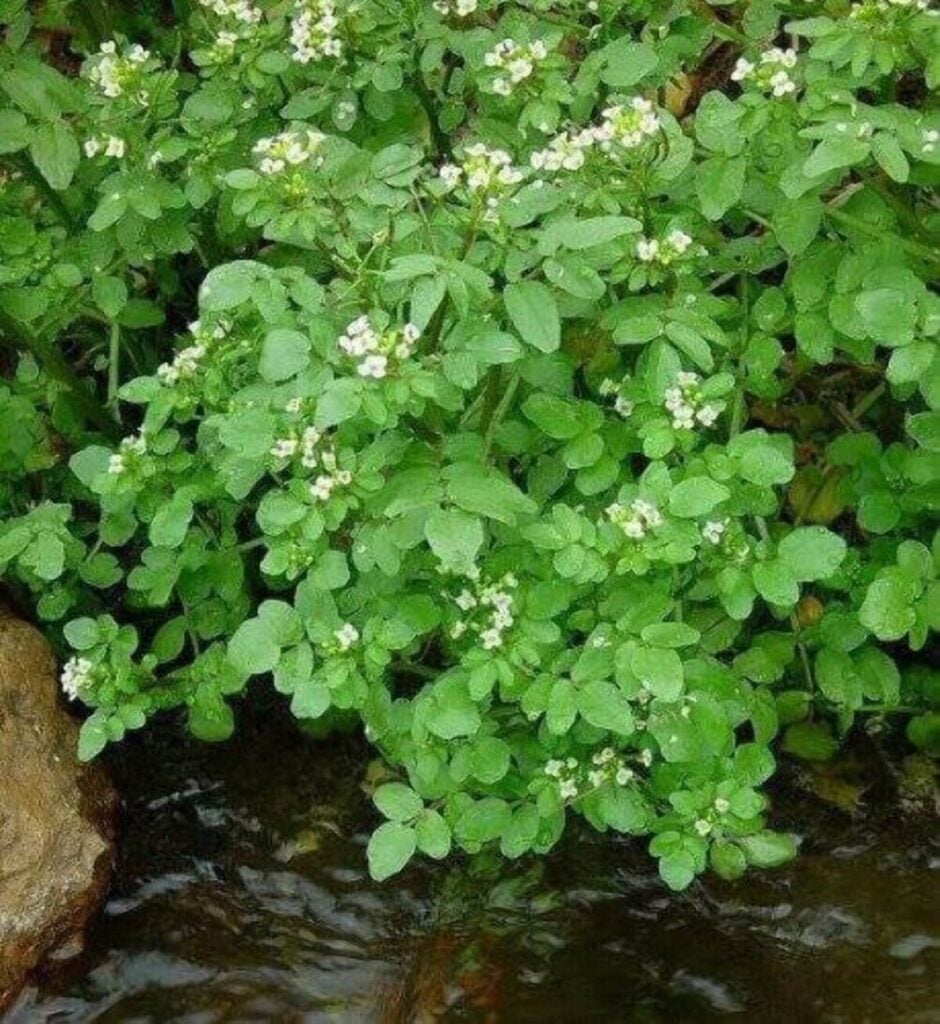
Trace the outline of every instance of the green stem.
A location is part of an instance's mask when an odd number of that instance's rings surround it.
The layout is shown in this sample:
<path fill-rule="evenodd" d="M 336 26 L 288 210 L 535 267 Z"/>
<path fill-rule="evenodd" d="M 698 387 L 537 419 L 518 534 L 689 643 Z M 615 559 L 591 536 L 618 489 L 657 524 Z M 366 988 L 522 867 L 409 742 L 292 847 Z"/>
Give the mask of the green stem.
<path fill-rule="evenodd" d="M 484 435 L 484 460 L 488 459 L 491 451 L 497 429 L 508 411 L 514 398 L 520 382 L 519 370 L 515 370 L 512 375 L 498 403 L 493 410 L 486 425 Z"/>
<path fill-rule="evenodd" d="M 68 388 L 80 412 L 87 421 L 93 424 L 108 437 L 115 440 L 120 436 L 118 424 L 108 413 L 85 382 L 75 374 L 65 358 L 54 344 L 33 333 L 4 313 L 0 312 L 0 333 L 11 350 L 24 349 L 30 351 L 51 377 Z"/>
<path fill-rule="evenodd" d="M 120 384 L 120 349 L 121 345 L 120 334 L 120 326 L 116 323 L 112 323 L 110 330 L 108 372 L 108 405 L 117 417 L 118 392 Z"/>

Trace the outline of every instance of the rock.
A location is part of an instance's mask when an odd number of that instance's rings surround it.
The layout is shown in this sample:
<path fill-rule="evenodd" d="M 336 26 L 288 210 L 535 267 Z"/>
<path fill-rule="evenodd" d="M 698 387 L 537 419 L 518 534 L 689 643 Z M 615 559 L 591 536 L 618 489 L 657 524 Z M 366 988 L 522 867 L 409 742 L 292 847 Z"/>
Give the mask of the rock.
<path fill-rule="evenodd" d="M 28 977 L 44 958 L 80 949 L 83 928 L 104 897 L 113 864 L 113 843 L 117 796 L 100 766 L 80 764 L 76 758 L 78 726 L 62 705 L 54 656 L 41 634 L 30 625 L 7 614 L 0 608 L 0 865 L 0 1013 L 11 1002 Z"/>

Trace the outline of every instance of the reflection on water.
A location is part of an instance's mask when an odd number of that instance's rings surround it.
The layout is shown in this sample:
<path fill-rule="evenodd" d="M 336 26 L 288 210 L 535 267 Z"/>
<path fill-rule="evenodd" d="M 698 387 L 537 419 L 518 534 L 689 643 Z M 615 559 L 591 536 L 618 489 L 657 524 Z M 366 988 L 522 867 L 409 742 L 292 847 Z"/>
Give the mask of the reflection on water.
<path fill-rule="evenodd" d="M 504 1021 L 512 1024 L 599 1021 L 681 1024 L 725 1019 L 791 1024 L 940 1021 L 940 935 L 932 870 L 940 866 L 940 851 L 920 829 L 869 811 L 850 817 L 803 797 L 778 800 L 778 824 L 808 828 L 801 860 L 785 870 L 728 884 L 709 879 L 680 897 L 665 891 L 639 845 L 578 834 L 543 865 L 524 864 L 495 876 L 485 864 L 458 869 L 420 864 L 395 883 L 373 884 L 364 872 L 366 834 L 373 817 L 359 785 L 363 759 L 353 740 L 337 745 L 306 740 L 284 722 L 244 723 L 238 740 L 220 748 L 189 743 L 170 730 L 136 740 L 113 757 L 113 773 L 127 800 L 121 866 L 110 900 L 81 962 L 27 994 L 7 1017 L 10 1024 L 30 1022 L 357 1022 Z"/>

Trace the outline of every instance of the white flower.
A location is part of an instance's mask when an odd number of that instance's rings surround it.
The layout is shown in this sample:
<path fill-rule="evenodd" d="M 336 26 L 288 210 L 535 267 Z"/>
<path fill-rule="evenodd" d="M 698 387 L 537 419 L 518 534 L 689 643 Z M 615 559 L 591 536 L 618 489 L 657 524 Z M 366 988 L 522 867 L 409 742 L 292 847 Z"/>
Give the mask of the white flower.
<path fill-rule="evenodd" d="M 286 438 L 276 441 L 270 450 L 270 454 L 276 458 L 281 459 L 288 459 L 294 456 L 298 449 L 299 445 L 299 440 L 292 438 Z"/>
<path fill-rule="evenodd" d="M 405 341 L 413 345 L 421 336 L 421 331 L 414 323 L 407 323 L 402 330 L 402 335 Z"/>
<path fill-rule="evenodd" d="M 108 467 L 107 472 L 112 475 L 119 475 L 123 473 L 126 468 L 124 456 L 120 453 L 114 453 L 109 458 Z"/>
<path fill-rule="evenodd" d="M 496 627 L 483 630 L 480 634 L 480 638 L 482 645 L 485 650 L 491 650 L 501 646 L 503 641 L 501 632 Z"/>
<path fill-rule="evenodd" d="M 267 176 L 277 176 L 289 166 L 297 166 L 313 159 L 315 166 L 319 167 L 323 161 L 323 157 L 317 153 L 327 136 L 319 132 L 311 129 L 284 132 L 272 137 L 261 138 L 254 145 L 253 152 L 261 158 L 258 166 L 259 172 Z"/>
<path fill-rule="evenodd" d="M 703 426 L 710 426 L 714 424 L 719 415 L 719 411 L 717 407 L 706 404 L 697 411 L 696 417 Z"/>
<path fill-rule="evenodd" d="M 615 780 L 618 785 L 624 786 L 634 779 L 634 772 L 626 767 L 622 766 L 616 771 Z"/>
<path fill-rule="evenodd" d="M 654 239 L 650 240 L 643 238 L 638 241 L 636 248 L 637 257 L 644 262 L 653 262 L 657 258 L 659 251 L 659 242 Z"/>
<path fill-rule="evenodd" d="M 124 157 L 125 151 L 125 141 L 119 137 L 113 136 L 109 136 L 106 143 L 105 151 L 105 155 L 109 157 L 114 157 L 119 159 Z"/>
<path fill-rule="evenodd" d="M 461 610 L 467 611 L 477 606 L 477 601 L 475 597 L 466 587 L 455 599 L 456 603 Z"/>
<path fill-rule="evenodd" d="M 339 57 L 342 52 L 342 41 L 336 34 L 339 24 L 335 0 L 298 0 L 290 30 L 290 42 L 293 48 L 292 58 L 299 63 L 305 64 L 328 57 Z"/>
<path fill-rule="evenodd" d="M 722 797 L 718 797 L 714 802 L 715 810 L 720 814 L 726 814 L 730 809 L 730 802 L 726 799 Z"/>
<path fill-rule="evenodd" d="M 451 189 L 456 187 L 459 183 L 463 172 L 459 166 L 452 164 L 444 164 L 439 171 L 439 176 L 446 186 Z"/>
<path fill-rule="evenodd" d="M 624 149 L 636 148 L 658 133 L 661 127 L 661 123 L 650 102 L 641 97 L 634 97 L 628 104 L 611 106 L 603 110 L 601 123 L 592 130 L 595 140 L 603 151 L 611 151 L 615 143 Z"/>
<path fill-rule="evenodd" d="M 293 414 L 299 413 L 302 407 L 303 398 L 297 397 L 292 398 L 286 403 L 284 408 L 286 412 Z M 317 435 L 317 440 L 319 439 L 319 435 Z"/>
<path fill-rule="evenodd" d="M 564 763 L 557 759 L 551 759 L 544 765 L 544 773 L 550 777 L 559 777 L 564 767 Z"/>
<path fill-rule="evenodd" d="M 88 659 L 77 657 L 72 657 L 64 664 L 60 677 L 60 681 L 63 691 L 69 699 L 74 700 L 79 698 L 82 691 L 90 684 L 93 666 Z"/>
<path fill-rule="evenodd" d="M 87 158 L 94 158 L 101 149 L 101 142 L 96 138 L 89 138 L 83 145 L 83 150 Z"/>
<path fill-rule="evenodd" d="M 727 520 L 717 520 L 715 521 L 707 521 L 702 529 L 702 535 L 705 540 L 714 545 L 720 544 L 727 525 Z"/>
<path fill-rule="evenodd" d="M 742 81 L 748 78 L 754 70 L 755 65 L 742 57 L 738 59 L 732 72 L 731 79 L 735 81 Z"/>
<path fill-rule="evenodd" d="M 922 152 L 928 153 L 934 151 L 938 142 L 940 142 L 940 130 L 932 129 L 924 129 L 921 136 L 922 144 Z"/>
<path fill-rule="evenodd" d="M 682 254 L 691 246 L 693 240 L 688 234 L 678 229 L 670 232 L 666 239 L 667 242 L 677 253 Z"/>
<path fill-rule="evenodd" d="M 706 819 L 699 819 L 694 823 L 694 828 L 697 834 L 703 838 L 709 834 L 712 830 L 711 824 Z"/>
<path fill-rule="evenodd" d="M 315 499 L 325 501 L 329 499 L 335 486 L 333 478 L 327 475 L 320 475 L 316 479 L 310 486 L 310 493 Z"/>
<path fill-rule="evenodd" d="M 575 779 L 569 778 L 560 782 L 559 787 L 559 793 L 562 799 L 566 800 L 578 797 L 578 787 Z"/>
<path fill-rule="evenodd" d="M 370 377 L 376 379 L 380 379 L 386 376 L 387 370 L 388 360 L 386 356 L 381 354 L 369 354 L 357 367 L 357 373 L 363 377 Z"/>
<path fill-rule="evenodd" d="M 341 651 L 347 651 L 359 640 L 360 636 L 359 631 L 351 622 L 347 622 L 339 629 L 333 632 Z"/>

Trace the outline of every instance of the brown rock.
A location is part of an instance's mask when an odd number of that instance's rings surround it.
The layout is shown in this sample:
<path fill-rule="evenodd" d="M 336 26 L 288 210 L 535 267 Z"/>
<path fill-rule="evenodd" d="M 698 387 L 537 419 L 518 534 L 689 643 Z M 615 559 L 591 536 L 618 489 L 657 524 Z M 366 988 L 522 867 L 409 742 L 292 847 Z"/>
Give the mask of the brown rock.
<path fill-rule="evenodd" d="M 32 627 L 0 610 L 0 1012 L 11 1002 L 32 970 L 47 956 L 80 948 L 81 931 L 104 897 L 113 863 L 113 839 L 117 797 L 101 767 L 81 765 L 76 758 L 78 725 L 63 708 L 54 658 L 42 635 Z"/>

